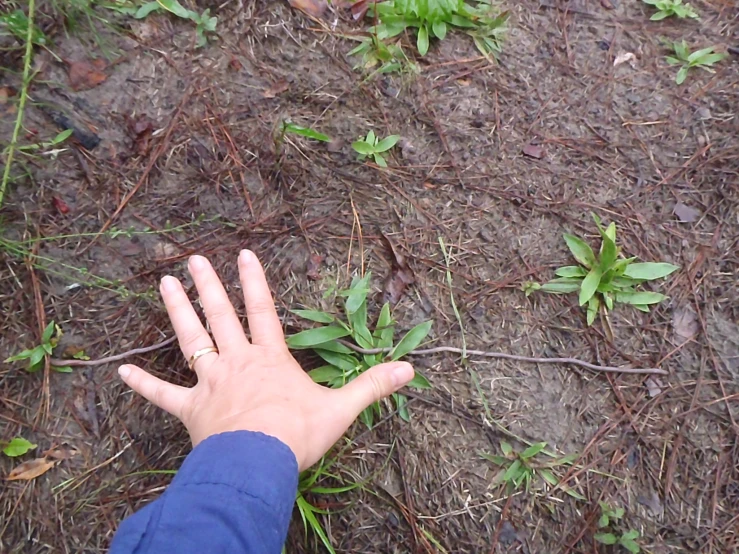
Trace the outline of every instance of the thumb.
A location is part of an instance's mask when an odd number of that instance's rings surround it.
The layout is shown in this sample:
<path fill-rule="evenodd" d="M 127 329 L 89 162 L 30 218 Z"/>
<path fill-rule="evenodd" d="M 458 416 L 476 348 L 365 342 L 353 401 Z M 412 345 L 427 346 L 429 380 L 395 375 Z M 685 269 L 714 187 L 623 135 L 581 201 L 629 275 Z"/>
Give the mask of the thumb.
<path fill-rule="evenodd" d="M 179 418 L 188 397 L 190 389 L 169 383 L 154 376 L 139 367 L 129 364 L 119 367 L 118 372 L 123 381 L 133 390 L 160 408 Z"/>
<path fill-rule="evenodd" d="M 352 415 L 352 419 L 356 418 L 363 410 L 371 404 L 397 391 L 411 381 L 415 374 L 412 366 L 406 362 L 393 362 L 373 366 L 338 391 L 343 395 L 344 404 Z"/>

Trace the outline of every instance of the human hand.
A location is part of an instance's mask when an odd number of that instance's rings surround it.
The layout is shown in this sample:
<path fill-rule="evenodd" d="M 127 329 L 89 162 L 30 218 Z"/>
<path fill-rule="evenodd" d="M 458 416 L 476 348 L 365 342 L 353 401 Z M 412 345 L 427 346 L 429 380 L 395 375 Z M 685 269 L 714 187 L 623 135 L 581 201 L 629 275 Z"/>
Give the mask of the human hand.
<path fill-rule="evenodd" d="M 332 390 L 314 383 L 294 359 L 286 346 L 282 329 L 262 267 L 252 252 L 244 250 L 239 255 L 238 264 L 251 336 L 250 343 L 222 284 L 208 260 L 200 256 L 191 256 L 188 267 L 196 286 L 213 338 L 203 326 L 179 281 L 170 275 L 162 278 L 160 290 L 185 359 L 190 361 L 195 353 L 216 345 L 218 350 L 199 356 L 192 365 L 199 379 L 195 387 L 189 388 L 166 382 L 133 365 L 127 364 L 119 368 L 119 375 L 133 390 L 182 421 L 187 428 L 194 446 L 211 435 L 236 430 L 258 431 L 277 438 L 293 451 L 301 471 L 317 462 L 341 436 L 363 410 L 372 403 L 398 390 L 414 377 L 413 368 L 406 362 L 387 363 L 373 367 L 340 389 Z"/>

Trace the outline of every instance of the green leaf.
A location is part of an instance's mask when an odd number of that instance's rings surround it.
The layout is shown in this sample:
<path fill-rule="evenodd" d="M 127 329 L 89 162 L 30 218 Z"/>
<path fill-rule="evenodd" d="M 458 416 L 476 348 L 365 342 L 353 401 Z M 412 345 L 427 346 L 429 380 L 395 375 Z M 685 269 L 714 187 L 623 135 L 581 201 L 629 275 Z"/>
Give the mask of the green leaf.
<path fill-rule="evenodd" d="M 690 54 L 690 53 L 686 40 L 681 40 L 683 41 L 673 43 L 673 48 L 678 57 L 682 60 L 686 61 Z"/>
<path fill-rule="evenodd" d="M 586 316 L 588 326 L 591 326 L 595 320 L 600 306 L 600 301 L 597 295 L 593 295 L 590 299 L 589 298 Z"/>
<path fill-rule="evenodd" d="M 550 293 L 557 294 L 564 294 L 573 292 L 578 291 L 581 287 L 581 281 L 562 282 L 558 282 L 554 280 L 544 284 L 540 286 L 540 290 Z"/>
<path fill-rule="evenodd" d="M 573 235 L 565 234 L 563 236 L 566 243 L 571 252 L 577 261 L 589 269 L 595 264 L 595 256 L 590 246 L 581 239 Z"/>
<path fill-rule="evenodd" d="M 603 528 L 608 526 L 609 524 L 609 518 L 607 514 L 602 514 L 599 519 L 597 524 L 598 528 Z"/>
<path fill-rule="evenodd" d="M 691 53 L 688 57 L 687 61 L 692 64 L 697 61 L 701 58 L 713 52 L 715 47 L 711 47 L 703 48 Z"/>
<path fill-rule="evenodd" d="M 51 366 L 52 370 L 58 373 L 63 373 L 67 374 L 72 373 L 74 371 L 72 367 L 67 365 L 68 366 Z"/>
<path fill-rule="evenodd" d="M 374 148 L 374 147 L 377 143 L 377 139 L 375 134 L 373 130 L 371 129 L 370 129 L 367 134 L 365 141 Z"/>
<path fill-rule="evenodd" d="M 513 448 L 511 444 L 505 441 L 501 441 L 500 444 L 501 449 L 505 456 L 509 456 L 513 453 Z"/>
<path fill-rule="evenodd" d="M 608 293 L 604 293 L 603 295 L 605 302 L 606 308 L 610 311 L 612 311 L 614 306 L 614 302 L 612 294 Z"/>
<path fill-rule="evenodd" d="M 314 310 L 290 310 L 295 314 L 305 319 L 316 322 L 321 323 L 332 323 L 335 321 L 335 317 L 325 312 Z"/>
<path fill-rule="evenodd" d="M 506 465 L 509 461 L 509 459 L 502 456 L 492 455 L 485 453 L 480 453 L 481 457 L 499 466 Z"/>
<path fill-rule="evenodd" d="M 390 135 L 382 140 L 377 144 L 375 148 L 375 152 L 384 152 L 388 150 L 394 146 L 399 141 L 400 137 L 399 135 Z"/>
<path fill-rule="evenodd" d="M 667 298 L 664 294 L 649 291 L 637 292 L 616 292 L 615 294 L 615 298 L 617 302 L 636 305 L 646 305 L 655 304 L 660 302 Z"/>
<path fill-rule="evenodd" d="M 318 510 L 307 502 L 304 497 L 301 495 L 297 497 L 296 502 L 300 512 L 304 517 L 304 522 L 307 522 L 311 529 L 320 539 L 324 546 L 330 554 L 336 554 L 323 528 L 316 518 L 314 514 Z"/>
<path fill-rule="evenodd" d="M 407 386 L 414 388 L 421 389 L 428 389 L 433 388 L 431 384 L 427 379 L 427 378 L 420 373 L 416 371 L 413 379 L 409 382 Z"/>
<path fill-rule="evenodd" d="M 160 9 L 159 2 L 153 1 L 141 5 L 135 13 L 134 16 L 135 19 L 142 19 L 146 17 L 151 13 L 155 11 Z"/>
<path fill-rule="evenodd" d="M 640 546 L 631 538 L 627 538 L 625 533 L 618 541 L 620 545 L 633 554 L 639 554 L 640 550 Z M 630 531 L 627 533 L 636 533 L 637 538 L 639 536 L 638 532 L 634 531 Z"/>
<path fill-rule="evenodd" d="M 24 350 L 17 354 L 9 357 L 4 360 L 4 363 L 11 363 L 16 361 L 20 361 L 31 357 L 36 349 L 28 349 Z"/>
<path fill-rule="evenodd" d="M 520 471 L 522 468 L 522 462 L 518 459 L 513 461 L 504 474 L 502 478 L 503 481 L 509 481 L 518 476 Z"/>
<path fill-rule="evenodd" d="M 681 67 L 677 74 L 676 79 L 676 84 L 680 85 L 681 84 L 686 80 L 688 72 L 689 69 L 687 65 L 682 67 Z"/>
<path fill-rule="evenodd" d="M 443 40 L 445 38 L 447 31 L 447 24 L 443 21 L 437 21 L 432 24 L 432 29 L 433 33 L 439 40 Z"/>
<path fill-rule="evenodd" d="M 580 287 L 579 304 L 581 306 L 585 305 L 595 293 L 602 277 L 601 269 L 598 267 L 593 267 L 586 277 L 583 280 Z"/>
<path fill-rule="evenodd" d="M 648 306 L 646 305 L 633 305 L 633 307 L 643 312 L 648 313 L 649 313 L 650 310 Z"/>
<path fill-rule="evenodd" d="M 348 316 L 356 312 L 365 303 L 369 290 L 369 284 L 371 277 L 371 272 L 367 272 L 365 276 L 361 278 L 355 276 L 349 289 L 347 298 L 345 302 L 345 310 Z"/>
<path fill-rule="evenodd" d="M 398 413 L 402 420 L 409 422 L 411 421 L 410 414 L 407 408 L 407 397 L 401 394 L 393 393 L 392 397 L 395 403 Z"/>
<path fill-rule="evenodd" d="M 315 348 L 315 352 L 325 361 L 329 364 L 333 365 L 348 373 L 356 371 L 361 364 L 357 358 L 351 355 L 337 353 L 321 349 Z"/>
<path fill-rule="evenodd" d="M 375 163 L 379 166 L 385 168 L 387 167 L 387 163 L 384 157 L 379 153 L 374 153 L 373 156 Z"/>
<path fill-rule="evenodd" d="M 418 51 L 421 56 L 425 56 L 427 54 L 429 47 L 429 38 L 428 31 L 427 27 L 424 25 L 418 28 L 417 47 Z"/>
<path fill-rule="evenodd" d="M 355 354 L 355 351 L 349 348 L 335 340 L 318 344 L 313 347 L 314 348 L 342 354 L 353 355 Z"/>
<path fill-rule="evenodd" d="M 42 344 L 48 344 L 51 340 L 52 336 L 54 335 L 55 324 L 52 320 L 46 327 L 43 332 L 41 340 Z"/>
<path fill-rule="evenodd" d="M 583 277 L 588 273 L 583 267 L 579 266 L 564 266 L 559 268 L 555 272 L 555 274 L 560 277 L 567 278 Z"/>
<path fill-rule="evenodd" d="M 547 483 L 555 488 L 559 483 L 558 479 L 555 477 L 551 470 L 547 469 L 539 469 L 538 472 Z"/>
<path fill-rule="evenodd" d="M 158 4 L 166 10 L 181 18 L 187 19 L 191 19 L 194 13 L 186 9 L 176 0 L 157 0 Z"/>
<path fill-rule="evenodd" d="M 49 145 L 56 145 L 61 143 L 71 136 L 73 133 L 73 129 L 68 129 L 59 133 L 50 141 Z"/>
<path fill-rule="evenodd" d="M 699 60 L 699 64 L 702 65 L 710 66 L 721 61 L 728 56 L 724 53 L 714 53 L 708 55 L 704 57 Z"/>
<path fill-rule="evenodd" d="M 419 346 L 423 341 L 430 331 L 433 321 L 427 321 L 417 325 L 408 332 L 389 354 L 390 359 L 394 361 L 400 359 Z"/>
<path fill-rule="evenodd" d="M 634 279 L 651 280 L 663 278 L 680 269 L 679 267 L 668 263 L 632 263 L 626 267 L 623 275 Z"/>
<path fill-rule="evenodd" d="M 332 365 L 325 365 L 307 372 L 308 374 L 315 383 L 326 383 L 338 377 L 343 377 L 344 373 L 342 370 Z"/>
<path fill-rule="evenodd" d="M 21 437 L 15 437 L 9 441 L 2 451 L 7 457 L 15 457 L 20 456 L 37 447 L 38 446 Z"/>
<path fill-rule="evenodd" d="M 531 458 L 543 450 L 546 446 L 547 442 L 539 442 L 530 446 L 521 453 L 520 456 L 523 459 L 527 459 Z"/>
<path fill-rule="evenodd" d="M 616 536 L 611 533 L 598 533 L 594 535 L 594 539 L 598 542 L 602 544 L 608 545 L 612 545 L 616 544 L 617 540 Z"/>
<path fill-rule="evenodd" d="M 623 534 L 621 538 L 624 539 L 633 540 L 639 538 L 640 534 L 637 530 L 630 530 Z"/>
<path fill-rule="evenodd" d="M 294 124 L 295 123 L 284 123 L 283 128 L 285 132 L 295 134 L 300 136 L 317 140 L 324 142 L 330 142 L 331 138 L 324 134 L 309 128 Z"/>
<path fill-rule="evenodd" d="M 28 365 L 26 369 L 29 372 L 34 372 L 40 369 L 40 365 L 44 358 L 46 353 L 42 346 L 38 346 L 33 349 L 29 358 Z"/>
<path fill-rule="evenodd" d="M 345 337 L 349 335 L 350 331 L 341 327 L 333 326 L 328 326 L 311 329 L 303 331 L 291 336 L 287 337 L 286 342 L 289 348 L 303 348 L 312 347 L 339 338 Z"/>
<path fill-rule="evenodd" d="M 391 314 L 389 303 L 385 303 L 381 310 L 373 336 L 377 339 L 376 346 L 380 348 L 388 348 L 392 347 L 394 331 L 394 323 Z"/>
<path fill-rule="evenodd" d="M 664 11 L 661 11 L 654 14 L 650 17 L 650 20 L 655 21 L 663 20 L 664 19 L 670 15 L 669 13 Z"/>
<path fill-rule="evenodd" d="M 374 151 L 374 147 L 366 142 L 359 140 L 361 141 L 356 141 L 352 143 L 352 147 L 355 151 L 364 156 L 371 155 Z"/>
<path fill-rule="evenodd" d="M 682 63 L 682 61 L 674 57 L 670 56 L 666 56 L 665 59 L 669 65 L 677 65 Z"/>

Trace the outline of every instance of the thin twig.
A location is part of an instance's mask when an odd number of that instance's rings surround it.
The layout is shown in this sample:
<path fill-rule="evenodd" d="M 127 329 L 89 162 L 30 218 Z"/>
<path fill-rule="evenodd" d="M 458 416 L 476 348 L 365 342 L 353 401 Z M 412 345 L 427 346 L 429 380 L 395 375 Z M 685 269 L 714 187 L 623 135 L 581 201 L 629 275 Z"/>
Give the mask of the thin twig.
<path fill-rule="evenodd" d="M 667 375 L 668 371 L 658 368 L 626 368 L 596 365 L 579 359 L 566 357 L 538 358 L 491 351 L 473 350 L 466 349 L 466 356 L 475 356 L 507 359 L 531 363 L 549 363 L 572 364 L 596 371 L 617 373 L 640 374 L 652 374 Z M 458 354 L 462 354 L 464 349 L 448 346 L 441 346 L 432 348 L 412 350 L 408 355 L 422 355 L 446 352 Z M 337 339 L 343 345 L 361 354 L 377 354 L 390 352 L 393 348 L 383 348 L 365 349 L 343 340 Z"/>
<path fill-rule="evenodd" d="M 631 374 L 652 374 L 667 375 L 668 371 L 658 368 L 626 368 L 596 365 L 579 359 L 567 357 L 545 358 L 540 358 L 516 355 L 500 352 L 476 350 L 466 350 L 466 355 L 494 358 L 500 358 L 532 363 L 556 363 L 577 365 L 595 371 Z M 147 347 L 133 349 L 129 351 L 95 360 L 73 360 L 52 358 L 50 362 L 52 366 L 96 366 L 121 360 L 131 356 L 143 354 L 163 348 L 173 343 L 177 337 L 171 337 L 161 342 Z M 461 348 L 446 346 L 441 346 L 432 348 L 412 350 L 408 355 L 424 355 L 445 352 L 460 354 L 464 353 Z M 343 340 L 337 339 L 341 344 L 361 354 L 378 354 L 391 352 L 392 348 L 383 348 L 365 349 Z"/>
<path fill-rule="evenodd" d="M 95 366 L 115 362 L 136 355 L 148 353 L 165 347 L 175 342 L 177 337 L 173 336 L 161 342 L 147 347 L 137 348 L 118 354 L 94 360 L 61 359 L 55 358 L 51 358 L 50 362 L 52 366 L 58 367 L 63 366 Z"/>

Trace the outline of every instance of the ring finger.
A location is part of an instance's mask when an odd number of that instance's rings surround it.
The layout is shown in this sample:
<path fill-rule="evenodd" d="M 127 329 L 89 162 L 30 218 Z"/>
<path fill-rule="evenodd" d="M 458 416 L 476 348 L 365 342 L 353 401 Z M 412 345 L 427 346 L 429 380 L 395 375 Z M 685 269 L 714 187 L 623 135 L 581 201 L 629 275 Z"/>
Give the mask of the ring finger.
<path fill-rule="evenodd" d="M 213 341 L 201 322 L 181 284 L 177 279 L 171 276 L 166 276 L 162 278 L 160 287 L 162 296 L 182 352 L 189 365 L 198 373 L 208 368 L 218 357 L 217 351 L 200 353 L 204 350 L 215 347 Z M 194 363 L 190 363 L 195 354 L 199 355 Z"/>

